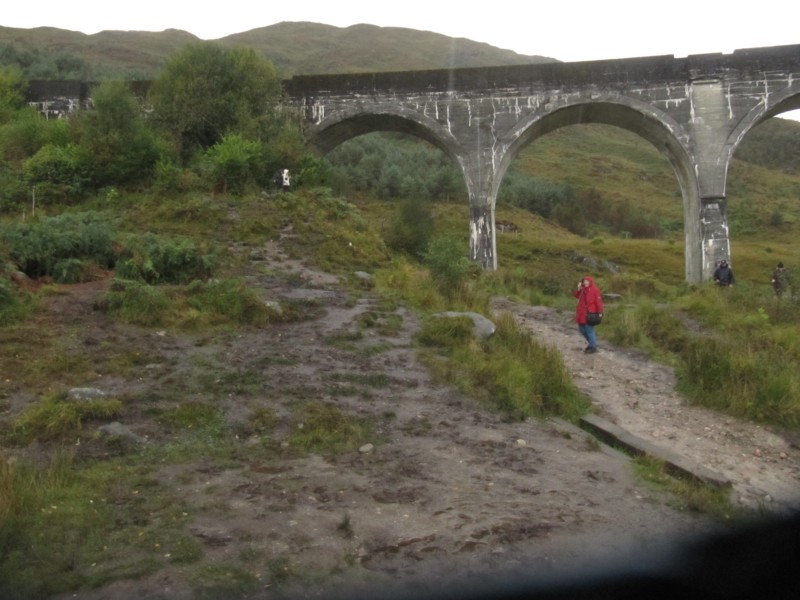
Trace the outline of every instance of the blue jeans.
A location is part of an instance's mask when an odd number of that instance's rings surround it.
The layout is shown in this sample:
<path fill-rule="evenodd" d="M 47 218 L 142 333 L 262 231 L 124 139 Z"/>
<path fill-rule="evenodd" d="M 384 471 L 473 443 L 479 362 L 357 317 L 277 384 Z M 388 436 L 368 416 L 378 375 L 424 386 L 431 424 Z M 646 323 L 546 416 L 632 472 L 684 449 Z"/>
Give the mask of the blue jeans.
<path fill-rule="evenodd" d="M 587 341 L 591 348 L 596 348 L 597 343 L 595 330 L 594 326 L 586 324 L 579 324 L 579 331 Z"/>

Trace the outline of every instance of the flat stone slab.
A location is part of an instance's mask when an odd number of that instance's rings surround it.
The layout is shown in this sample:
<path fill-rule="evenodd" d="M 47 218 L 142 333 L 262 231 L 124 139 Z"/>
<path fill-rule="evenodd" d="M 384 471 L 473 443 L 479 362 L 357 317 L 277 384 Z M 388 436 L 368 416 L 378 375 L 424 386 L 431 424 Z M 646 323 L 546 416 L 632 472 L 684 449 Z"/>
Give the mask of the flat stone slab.
<path fill-rule="evenodd" d="M 580 419 L 580 427 L 590 432 L 603 442 L 614 447 L 621 448 L 630 453 L 637 456 L 647 455 L 665 462 L 667 472 L 674 476 L 680 477 L 720 488 L 731 487 L 731 481 L 723 475 L 687 459 L 669 450 L 655 445 L 624 430 L 615 424 L 596 415 L 586 415 Z"/>

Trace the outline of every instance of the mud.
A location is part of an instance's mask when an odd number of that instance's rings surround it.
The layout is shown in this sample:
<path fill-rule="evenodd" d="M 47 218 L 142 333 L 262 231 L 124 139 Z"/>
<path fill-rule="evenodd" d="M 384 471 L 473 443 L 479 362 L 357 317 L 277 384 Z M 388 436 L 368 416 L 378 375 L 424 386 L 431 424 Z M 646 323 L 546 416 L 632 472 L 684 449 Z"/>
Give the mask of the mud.
<path fill-rule="evenodd" d="M 221 403 L 240 449 L 238 465 L 222 466 L 211 461 L 157 467 L 153 476 L 187 503 L 188 530 L 202 546 L 204 564 L 244 564 L 258 584 L 245 595 L 260 598 L 375 596 L 495 585 L 580 576 L 606 568 L 638 568 L 679 542 L 720 527 L 706 517 L 686 510 L 670 497 L 637 480 L 628 458 L 575 428 L 551 421 L 508 422 L 451 388 L 434 383 L 417 360 L 411 340 L 420 323 L 403 307 L 389 313 L 366 291 L 355 302 L 337 278 L 289 260 L 271 243 L 254 255 L 248 280 L 272 301 L 312 300 L 319 308 L 316 318 L 267 328 L 213 336 L 141 329 L 112 322 L 98 306 L 106 283 L 67 287 L 49 302 L 47 321 L 83 350 L 121 344 L 145 350 L 151 359 L 129 378 L 99 376 L 80 385 L 150 398 L 176 396 Z M 797 499 L 799 448 L 772 431 L 687 405 L 673 390 L 674 376 L 668 368 L 601 341 L 601 352 L 587 358 L 570 314 L 496 298 L 495 313 L 510 312 L 539 339 L 560 349 L 578 385 L 589 395 L 598 412 L 632 432 L 683 453 L 732 479 L 735 501 L 744 505 L 781 507 Z M 379 441 L 357 451 L 299 458 L 288 452 L 282 459 L 264 451 L 264 434 L 245 430 L 248 414 L 270 405 L 287 424 L 293 408 L 303 401 L 328 402 L 371 423 Z M 151 576 L 61 596 L 65 598 L 203 598 L 188 576 L 195 566 L 167 564 Z M 144 411 L 129 411 L 124 424 L 157 445 L 168 436 Z M 376 389 L 362 383 L 345 392 L 334 384 L 379 372 L 389 383 Z M 377 323 L 401 317 L 400 329 L 386 335 L 376 326 L 359 336 L 366 314 Z M 270 434 L 272 442 L 289 437 L 280 427 Z M 21 393 L 15 400 L 15 410 L 29 399 Z"/>

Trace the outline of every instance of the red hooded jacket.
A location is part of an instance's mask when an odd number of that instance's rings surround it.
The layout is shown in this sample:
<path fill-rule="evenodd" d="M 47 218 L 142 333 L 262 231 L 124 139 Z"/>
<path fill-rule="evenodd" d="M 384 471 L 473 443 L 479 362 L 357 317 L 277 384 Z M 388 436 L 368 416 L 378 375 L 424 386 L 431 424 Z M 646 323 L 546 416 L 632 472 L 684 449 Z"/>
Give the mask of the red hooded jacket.
<path fill-rule="evenodd" d="M 589 282 L 589 286 L 582 286 L 581 290 L 575 290 L 572 295 L 579 299 L 576 310 L 575 321 L 579 324 L 587 324 L 587 312 L 604 312 L 603 303 L 601 293 L 591 276 L 587 276 L 582 279 Z"/>

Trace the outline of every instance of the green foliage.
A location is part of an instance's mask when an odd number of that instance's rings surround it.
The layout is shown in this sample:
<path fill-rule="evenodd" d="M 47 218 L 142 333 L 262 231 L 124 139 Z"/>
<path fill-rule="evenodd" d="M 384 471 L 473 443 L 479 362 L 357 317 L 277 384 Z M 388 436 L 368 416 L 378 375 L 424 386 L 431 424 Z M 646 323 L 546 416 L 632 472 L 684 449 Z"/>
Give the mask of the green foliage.
<path fill-rule="evenodd" d="M 36 303 L 34 299 L 28 293 L 18 292 L 10 282 L 0 275 L 0 326 L 7 325 L 24 319 L 33 309 Z"/>
<path fill-rule="evenodd" d="M 398 252 L 404 252 L 417 259 L 422 258 L 434 233 L 435 225 L 432 213 L 429 207 L 429 203 L 416 196 L 401 202 L 398 207 L 390 228 L 386 235 L 386 240 L 389 247 Z"/>
<path fill-rule="evenodd" d="M 277 194 L 265 210 L 273 211 L 279 221 L 292 224 L 294 235 L 284 241 L 285 246 L 295 256 L 311 257 L 318 266 L 332 273 L 351 272 L 357 270 L 373 269 L 387 261 L 389 254 L 384 242 L 374 229 L 369 227 L 355 205 L 342 198 L 333 196 L 329 188 L 315 188 L 294 193 Z"/>
<path fill-rule="evenodd" d="M 251 432 L 259 434 L 270 433 L 279 424 L 279 418 L 275 410 L 270 407 L 257 407 L 249 414 L 247 420 L 248 426 Z"/>
<path fill-rule="evenodd" d="M 306 452 L 323 454 L 335 452 L 352 451 L 367 442 L 370 431 L 368 424 L 362 420 L 348 415 L 335 405 L 324 403 L 310 403 L 305 405 L 296 417 L 297 423 L 289 439 L 290 447 Z"/>
<path fill-rule="evenodd" d="M 498 193 L 498 202 L 517 207 L 524 208 L 545 218 L 549 218 L 553 215 L 553 211 L 556 206 L 575 202 L 575 194 L 572 188 L 567 184 L 552 182 L 545 179 L 533 176 L 528 176 L 513 169 L 505 176 Z"/>
<path fill-rule="evenodd" d="M 800 425 L 800 379 L 796 371 L 797 356 L 788 355 L 780 346 L 765 343 L 763 339 L 745 341 L 737 336 L 733 339 L 695 338 L 681 352 L 681 364 L 679 370 L 680 389 L 697 403 L 749 419 L 795 426 Z"/>
<path fill-rule="evenodd" d="M 23 172 L 27 183 L 31 186 L 36 186 L 38 202 L 53 202 L 74 201 L 82 195 L 88 189 L 91 179 L 86 159 L 79 147 L 74 145 L 60 146 L 52 144 L 46 144 L 23 163 Z"/>
<path fill-rule="evenodd" d="M 74 258 L 68 258 L 58 261 L 53 267 L 53 280 L 57 283 L 71 284 L 91 281 L 96 278 L 96 266 L 91 262 L 82 259 Z"/>
<path fill-rule="evenodd" d="M 206 248 L 197 245 L 193 240 L 186 238 L 172 238 L 168 239 L 152 234 L 128 237 L 115 274 L 121 279 L 134 280 L 151 284 L 178 283 L 188 283 L 196 279 L 205 279 L 211 276 L 214 261 Z"/>
<path fill-rule="evenodd" d="M 446 295 L 457 295 L 470 276 L 477 276 L 480 271 L 480 267 L 470 260 L 464 251 L 464 241 L 451 236 L 442 235 L 434 238 L 428 246 L 424 254 L 424 263 L 428 268 L 440 291 Z"/>
<path fill-rule="evenodd" d="M 615 343 L 640 348 L 659 359 L 675 365 L 679 390 L 693 402 L 742 418 L 793 427 L 800 424 L 800 376 L 796 367 L 800 359 L 800 345 L 797 341 L 798 321 L 794 304 L 771 296 L 769 287 L 758 293 L 745 283 L 724 291 L 711 286 L 685 291 L 668 305 L 657 305 L 648 299 L 607 310 L 604 333 Z"/>
<path fill-rule="evenodd" d="M 506 176 L 498 194 L 498 202 L 527 209 L 545 218 L 552 219 L 563 227 L 578 235 L 587 235 L 591 224 L 604 226 L 614 233 L 625 237 L 644 238 L 658 238 L 663 234 L 662 226 L 656 216 L 634 208 L 632 201 L 627 199 L 617 202 L 610 202 L 595 188 L 577 190 L 568 184 L 553 182 L 540 177 L 532 177 L 513 171 Z"/>
<path fill-rule="evenodd" d="M 50 144 L 60 147 L 66 147 L 71 141 L 70 126 L 67 120 L 51 120 L 43 119 L 33 107 L 25 107 L 15 111 L 7 123 L 0 125 L 0 156 L 16 165 L 25 159 L 32 156 L 45 145 Z"/>
<path fill-rule="evenodd" d="M 416 309 L 428 311 L 433 310 L 444 310 L 450 308 L 450 304 L 446 302 L 439 290 L 432 280 L 428 271 L 413 265 L 403 258 L 393 260 L 387 267 L 377 271 L 375 278 L 377 290 L 386 296 L 393 299 L 399 299 Z"/>
<path fill-rule="evenodd" d="M 433 316 L 425 321 L 422 328 L 415 337 L 416 341 L 424 346 L 435 347 L 451 351 L 468 343 L 473 335 L 474 324 L 468 316 L 458 317 L 447 317 Z"/>
<path fill-rule="evenodd" d="M 769 119 L 756 127 L 743 139 L 736 151 L 736 158 L 747 162 L 790 173 L 797 173 L 800 162 L 800 128 L 786 126 L 786 120 Z"/>
<path fill-rule="evenodd" d="M 420 200 L 452 200 L 466 195 L 465 185 L 458 169 L 442 152 L 426 143 L 402 134 L 373 133 L 357 137 L 342 144 L 327 155 L 332 167 L 330 178 L 332 187 L 338 192 L 365 191 L 384 199 L 403 198 L 416 198 Z"/>
<path fill-rule="evenodd" d="M 139 325 L 148 326 L 163 325 L 167 319 L 170 307 L 170 301 L 166 293 L 162 288 L 131 280 L 115 280 L 106 295 L 105 302 L 109 313 L 124 321 Z"/>
<path fill-rule="evenodd" d="M 268 305 L 251 289 L 247 287 L 244 281 L 235 279 L 225 279 L 208 282 L 194 281 L 187 288 L 187 301 L 189 306 L 203 314 L 209 314 L 223 319 L 223 321 L 241 325 L 260 325 L 283 320 L 283 316 L 277 307 L 273 309 Z"/>
<path fill-rule="evenodd" d="M 680 479 L 670 475 L 664 462 L 649 456 L 644 456 L 634 459 L 633 465 L 639 478 L 654 488 L 670 492 L 675 498 L 676 508 L 710 515 L 721 521 L 726 521 L 734 517 L 742 517 L 742 509 L 733 506 L 730 497 L 730 490 L 709 485 L 685 479 Z"/>
<path fill-rule="evenodd" d="M 36 439 L 43 441 L 63 438 L 67 436 L 77 436 L 83 424 L 87 421 L 95 419 L 109 420 L 117 417 L 123 408 L 121 402 L 117 399 L 70 400 L 65 393 L 58 393 L 46 397 L 26 408 L 12 423 L 11 434 L 12 438 L 19 443 L 28 443 Z"/>
<path fill-rule="evenodd" d="M 251 170 L 258 184 L 265 187 L 273 185 L 272 178 L 277 171 L 287 168 L 292 171 L 292 188 L 296 189 L 300 186 L 314 187 L 327 184 L 328 176 L 328 162 L 316 156 L 307 146 L 304 132 L 305 124 L 301 115 L 284 106 L 281 110 L 265 115 L 254 124 L 249 132 L 241 131 L 249 137 L 260 140 L 258 163 Z"/>
<path fill-rule="evenodd" d="M 184 532 L 187 519 L 186 508 L 180 498 L 158 487 L 155 481 L 142 475 L 142 468 L 111 461 L 98 462 L 80 469 L 71 456 L 60 453 L 48 464 L 39 468 L 19 460 L 12 466 L 0 455 L 0 505 L 4 510 L 0 511 L 0 596 L 7 598 L 45 598 L 81 588 L 91 589 L 119 579 L 136 579 L 151 573 L 168 561 L 183 564 L 197 560 L 202 553 L 196 541 Z"/>
<path fill-rule="evenodd" d="M 540 344 L 518 327 L 510 315 L 501 315 L 497 321 L 497 330 L 491 337 L 480 342 L 473 338 L 471 321 L 467 319 L 433 319 L 426 321 L 416 340 L 437 353 L 424 352 L 422 356 L 437 376 L 451 385 L 455 385 L 512 419 L 558 415 L 574 421 L 589 409 L 588 401 L 577 391 L 557 350 Z"/>
<path fill-rule="evenodd" d="M 85 274 L 89 268 L 84 262 L 79 269 L 72 260 L 87 261 L 97 268 L 108 268 L 114 265 L 116 258 L 111 226 L 99 213 L 91 212 L 67 213 L 59 216 L 43 218 L 29 223 L 19 223 L 0 225 L 0 242 L 6 245 L 9 257 L 20 270 L 30 277 L 52 276 L 57 280 L 71 280 L 79 270 Z M 78 279 L 85 280 L 85 276 Z"/>
<path fill-rule="evenodd" d="M 24 92 L 25 80 L 20 70 L 14 67 L 0 66 L 0 126 L 9 121 L 12 115 L 24 105 Z"/>
<path fill-rule="evenodd" d="M 616 344 L 641 348 L 649 353 L 665 357 L 682 350 L 692 337 L 680 318 L 666 307 L 659 308 L 651 301 L 646 299 L 630 307 L 608 307 L 604 321 L 603 330 L 607 337 Z"/>
<path fill-rule="evenodd" d="M 224 137 L 221 141 L 210 148 L 204 153 L 203 170 L 206 178 L 211 184 L 213 188 L 225 193 L 236 195 L 243 194 L 248 184 L 255 181 L 263 152 L 263 145 L 257 141 L 248 141 L 239 134 L 232 134 Z"/>
<path fill-rule="evenodd" d="M 75 123 L 82 151 L 91 157 L 88 164 L 94 186 L 98 188 L 108 185 L 120 185 L 147 178 L 160 155 L 154 134 L 145 124 L 142 107 L 125 81 L 103 82 L 92 90 L 93 109 L 83 111 L 76 116 Z"/>
<path fill-rule="evenodd" d="M 182 169 L 172 161 L 161 157 L 154 166 L 154 188 L 163 193 L 176 192 L 183 191 L 182 180 Z"/>
<path fill-rule="evenodd" d="M 16 44 L 0 44 L 0 64 L 19 71 L 28 80 L 63 80 L 86 79 L 90 74 L 90 69 L 84 58 L 77 54 L 63 50 L 52 50 L 37 46 L 31 47 L 22 47 Z"/>
<path fill-rule="evenodd" d="M 171 432 L 177 432 L 192 430 L 195 435 L 199 434 L 214 438 L 219 438 L 225 436 L 226 424 L 224 416 L 218 407 L 201 402 L 189 401 L 169 409 L 159 415 L 158 421 Z"/>
<path fill-rule="evenodd" d="M 240 48 L 226 50 L 212 43 L 189 44 L 171 58 L 149 92 L 156 120 L 179 141 L 184 156 L 189 156 L 194 150 L 208 148 L 221 141 L 226 134 L 253 126 L 253 121 L 267 114 L 278 98 L 281 84 L 272 65 L 251 50 Z"/>
<path fill-rule="evenodd" d="M 195 280 L 184 286 L 151 285 L 137 280 L 125 280 L 116 278 L 105 296 L 105 304 L 110 314 L 126 322 L 148 326 L 161 326 L 170 325 L 186 330 L 206 329 L 217 326 L 263 325 L 293 319 L 294 315 L 291 307 L 282 308 L 266 303 L 242 281 L 237 279 L 225 279 L 206 282 Z"/>

